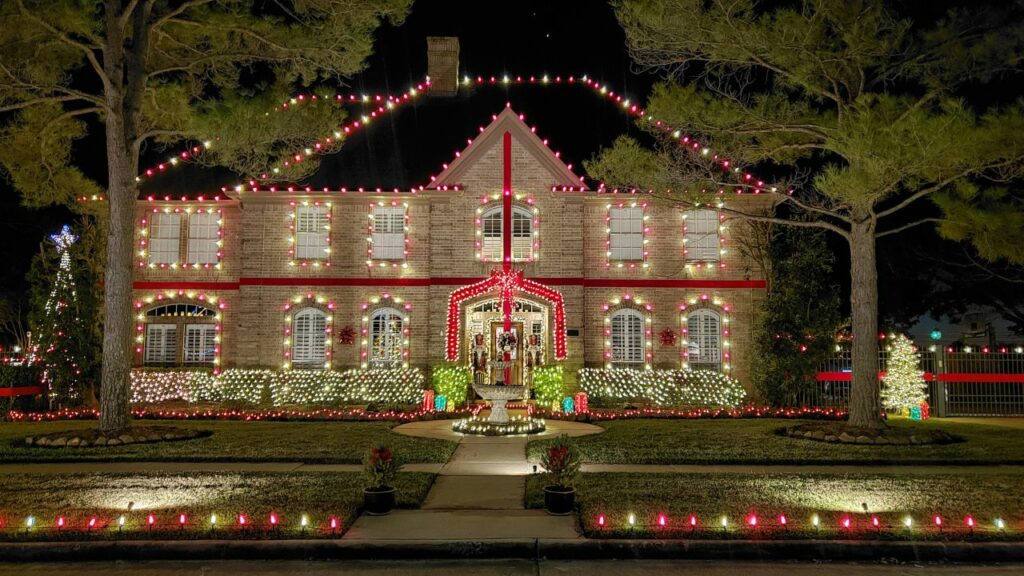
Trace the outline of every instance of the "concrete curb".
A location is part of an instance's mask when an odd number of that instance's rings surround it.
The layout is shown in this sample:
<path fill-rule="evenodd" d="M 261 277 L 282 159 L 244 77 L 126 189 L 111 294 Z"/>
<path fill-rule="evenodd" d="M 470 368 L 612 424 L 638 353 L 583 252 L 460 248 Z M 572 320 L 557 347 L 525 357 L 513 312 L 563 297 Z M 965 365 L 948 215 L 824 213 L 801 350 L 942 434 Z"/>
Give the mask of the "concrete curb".
<path fill-rule="evenodd" d="M 256 541 L 232 540 L 56 542 L 0 543 L 0 562 L 138 561 L 191 559 L 195 560 L 374 559 L 405 560 L 450 559 L 674 559 L 782 561 L 787 560 L 819 560 L 875 562 L 886 559 L 908 562 L 1024 563 L 1024 542 L 885 542 L 798 540 L 788 541 L 718 540 L 553 540 L 519 539 L 466 541 L 409 540 L 352 541 L 320 539 Z"/>

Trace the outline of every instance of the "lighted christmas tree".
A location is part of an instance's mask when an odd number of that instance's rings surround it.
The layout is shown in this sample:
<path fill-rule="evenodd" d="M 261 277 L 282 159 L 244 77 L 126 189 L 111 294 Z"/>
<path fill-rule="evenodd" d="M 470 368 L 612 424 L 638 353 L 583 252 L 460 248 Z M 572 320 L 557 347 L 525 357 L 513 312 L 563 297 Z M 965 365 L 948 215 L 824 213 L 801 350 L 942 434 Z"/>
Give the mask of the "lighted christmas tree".
<path fill-rule="evenodd" d="M 920 369 L 919 358 L 911 342 L 905 335 L 899 334 L 892 339 L 887 366 L 887 371 L 882 392 L 883 405 L 890 411 L 902 411 L 921 404 L 926 398 L 927 385 L 923 378 L 923 373 Z"/>
<path fill-rule="evenodd" d="M 80 400 L 84 342 L 87 337 L 79 311 L 80 307 L 72 269 L 71 247 L 78 239 L 66 224 L 59 233 L 50 236 L 60 257 L 57 273 L 46 301 L 40 323 L 37 358 L 43 369 L 43 382 L 49 385 L 51 398 L 60 404 L 70 404 Z"/>

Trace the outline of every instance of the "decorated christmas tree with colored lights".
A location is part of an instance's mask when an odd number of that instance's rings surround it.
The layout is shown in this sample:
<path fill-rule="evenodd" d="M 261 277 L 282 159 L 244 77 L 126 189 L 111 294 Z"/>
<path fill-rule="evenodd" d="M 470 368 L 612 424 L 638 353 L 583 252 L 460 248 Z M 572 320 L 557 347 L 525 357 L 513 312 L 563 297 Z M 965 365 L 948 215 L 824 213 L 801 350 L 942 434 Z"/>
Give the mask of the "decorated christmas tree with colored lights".
<path fill-rule="evenodd" d="M 72 269 L 71 247 L 78 239 L 66 224 L 59 233 L 50 236 L 60 257 L 57 273 L 46 301 L 38 328 L 39 334 L 37 358 L 43 369 L 43 380 L 49 387 L 51 400 L 63 405 L 77 403 L 81 398 L 85 340 L 88 336 L 80 314 L 80 305 Z"/>
<path fill-rule="evenodd" d="M 926 393 L 927 385 L 923 378 L 923 373 L 920 368 L 918 355 L 909 339 L 905 335 L 899 334 L 892 339 L 887 367 L 887 371 L 882 392 L 882 400 L 885 407 L 891 411 L 903 411 L 919 405 L 926 399 Z"/>

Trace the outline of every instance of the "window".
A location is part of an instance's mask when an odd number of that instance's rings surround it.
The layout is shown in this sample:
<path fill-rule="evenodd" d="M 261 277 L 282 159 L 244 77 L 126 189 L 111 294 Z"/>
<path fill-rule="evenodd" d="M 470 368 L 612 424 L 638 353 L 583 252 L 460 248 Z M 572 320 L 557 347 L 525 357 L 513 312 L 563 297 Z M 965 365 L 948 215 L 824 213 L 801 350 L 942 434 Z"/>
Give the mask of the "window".
<path fill-rule="evenodd" d="M 213 363 L 215 355 L 216 345 L 216 330 L 215 325 L 209 324 L 190 324 L 185 326 L 185 338 L 183 359 L 184 363 Z"/>
<path fill-rule="evenodd" d="M 218 248 L 220 226 L 219 221 L 220 215 L 216 213 L 197 212 L 188 217 L 188 245 L 186 262 L 190 264 L 215 264 L 218 260 L 219 246 Z"/>
<path fill-rule="evenodd" d="M 316 368 L 323 367 L 326 360 L 326 316 L 324 312 L 315 308 L 304 308 L 296 313 L 293 318 L 292 337 L 292 362 L 295 367 Z"/>
<path fill-rule="evenodd" d="M 144 359 L 145 364 L 173 364 L 177 362 L 177 324 L 147 324 L 146 329 Z"/>
<path fill-rule="evenodd" d="M 401 260 L 405 258 L 405 207 L 373 207 L 372 259 L 384 260 Z"/>
<path fill-rule="evenodd" d="M 645 341 L 644 320 L 642 314 L 635 310 L 626 308 L 615 312 L 611 317 L 611 349 L 612 355 L 611 362 L 614 367 L 633 368 L 643 368 L 645 363 Z"/>
<path fill-rule="evenodd" d="M 180 253 L 181 214 L 157 212 L 152 215 L 150 230 L 149 263 L 156 265 L 177 263 Z"/>
<path fill-rule="evenodd" d="M 403 363 L 404 347 L 404 330 L 405 318 L 399 311 L 392 308 L 382 308 L 373 312 L 370 322 L 369 361 L 372 368 L 388 368 L 401 367 Z"/>
<path fill-rule="evenodd" d="M 685 233 L 686 259 L 690 261 L 718 261 L 720 257 L 719 218 L 718 213 L 712 210 L 695 210 L 686 212 L 686 229 Z"/>
<path fill-rule="evenodd" d="M 610 232 L 609 259 L 615 261 L 644 260 L 643 247 L 644 228 L 643 223 L 643 208 L 639 207 L 609 208 L 609 228 Z"/>
<path fill-rule="evenodd" d="M 688 364 L 691 369 L 721 371 L 721 325 L 720 316 L 712 310 L 705 309 L 694 311 L 687 315 Z"/>
<path fill-rule="evenodd" d="M 512 261 L 530 261 L 533 256 L 533 218 L 529 211 L 515 205 L 512 215 Z M 482 240 L 482 258 L 489 261 L 501 261 L 503 249 L 503 234 L 502 210 L 500 206 L 484 212 L 481 218 Z"/>
<path fill-rule="evenodd" d="M 295 228 L 296 234 L 295 255 L 296 259 L 315 260 L 326 260 L 328 255 L 328 208 L 324 206 L 297 206 L 295 214 Z"/>

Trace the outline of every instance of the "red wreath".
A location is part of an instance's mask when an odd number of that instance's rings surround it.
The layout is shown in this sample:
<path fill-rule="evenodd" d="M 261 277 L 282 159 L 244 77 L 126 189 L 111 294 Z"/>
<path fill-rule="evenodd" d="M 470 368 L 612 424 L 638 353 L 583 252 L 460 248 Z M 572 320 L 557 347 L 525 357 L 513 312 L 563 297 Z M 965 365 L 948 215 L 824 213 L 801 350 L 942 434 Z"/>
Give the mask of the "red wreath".
<path fill-rule="evenodd" d="M 344 326 L 339 333 L 338 339 L 341 344 L 346 345 L 350 345 L 355 342 L 356 334 L 355 330 L 350 326 Z"/>
<path fill-rule="evenodd" d="M 677 338 L 677 334 L 672 328 L 667 328 L 659 333 L 660 340 L 662 345 L 667 346 L 674 346 L 676 342 Z"/>

